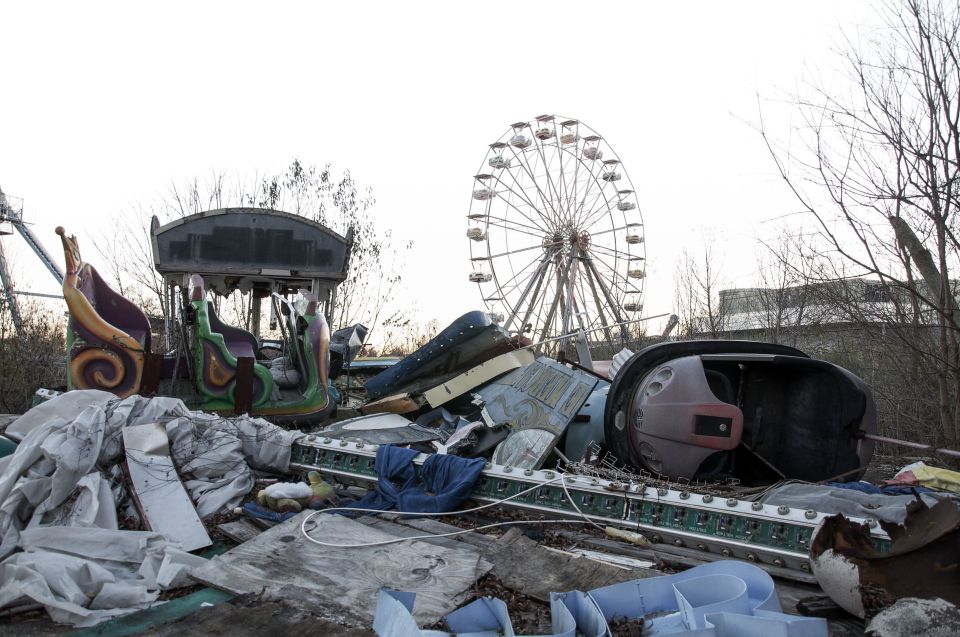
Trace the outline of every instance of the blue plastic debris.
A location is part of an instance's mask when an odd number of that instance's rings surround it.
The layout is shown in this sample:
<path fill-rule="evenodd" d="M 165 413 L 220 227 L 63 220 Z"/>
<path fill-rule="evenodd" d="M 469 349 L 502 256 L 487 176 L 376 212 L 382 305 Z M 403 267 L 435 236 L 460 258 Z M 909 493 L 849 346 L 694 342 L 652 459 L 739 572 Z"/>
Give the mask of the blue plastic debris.
<path fill-rule="evenodd" d="M 608 622 L 620 618 L 631 620 L 645 618 L 644 634 L 708 637 L 827 637 L 827 620 L 783 614 L 772 579 L 764 570 L 752 565 L 733 561 L 722 561 L 699 566 L 682 573 L 621 583 L 587 592 L 575 591 L 551 594 L 552 635 L 556 637 L 603 637 L 611 635 Z M 380 637 L 498 637 L 515 637 L 505 602 L 492 598 L 481 598 L 447 615 L 445 619 L 452 632 L 419 629 L 411 614 L 415 595 L 381 588 L 373 628 Z"/>

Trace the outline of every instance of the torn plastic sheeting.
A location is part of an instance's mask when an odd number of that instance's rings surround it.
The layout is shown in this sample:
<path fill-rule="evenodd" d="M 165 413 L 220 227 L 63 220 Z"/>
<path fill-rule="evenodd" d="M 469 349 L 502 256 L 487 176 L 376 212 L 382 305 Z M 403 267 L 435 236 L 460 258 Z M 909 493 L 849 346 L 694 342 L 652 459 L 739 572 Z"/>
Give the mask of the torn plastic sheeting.
<path fill-rule="evenodd" d="M 68 392 L 57 396 L 32 408 L 12 422 L 3 434 L 19 443 L 35 428 L 56 419 L 65 420 L 68 414 L 78 414 L 91 405 L 102 405 L 117 396 L 108 392 L 97 390 Z"/>
<path fill-rule="evenodd" d="M 250 467 L 283 472 L 288 470 L 291 444 L 304 434 L 297 431 L 286 431 L 263 420 L 244 417 L 230 419 L 188 410 L 180 400 L 162 397 L 149 399 L 134 395 L 122 400 L 106 392 L 88 390 L 68 392 L 30 410 L 16 422 L 24 436 L 0 477 L 0 559 L 16 549 L 19 533 L 24 527 L 50 523 L 115 525 L 83 511 L 72 498 L 84 476 L 115 465 L 123 452 L 121 432 L 122 427 L 164 422 L 171 444 L 171 452 L 185 479 L 184 484 L 196 503 L 198 515 L 205 517 L 238 505 L 254 485 Z M 99 498 L 104 489 L 98 489 L 98 509 L 105 505 Z"/>
<path fill-rule="evenodd" d="M 70 518 L 60 507 L 72 508 L 74 520 L 81 521 L 84 517 L 69 500 L 83 477 L 95 471 L 93 467 L 114 464 L 122 449 L 119 434 L 120 427 L 130 419 L 144 418 L 151 422 L 166 414 L 176 415 L 189 413 L 180 401 L 169 399 L 155 399 L 151 402 L 135 396 L 120 402 L 114 395 L 94 390 L 80 400 L 70 392 L 33 409 L 42 411 L 43 421 L 32 410 L 23 416 L 31 424 L 0 479 L 0 559 L 16 549 L 20 531 L 27 526 L 37 526 L 45 520 Z M 89 405 L 78 413 L 72 410 L 82 403 Z"/>
<path fill-rule="evenodd" d="M 117 530 L 116 507 L 126 497 L 120 480 L 110 489 L 105 477 L 117 477 L 123 451 L 122 434 L 125 427 L 163 422 L 186 487 L 197 504 L 197 512 L 204 517 L 238 505 L 255 484 L 250 466 L 282 472 L 289 468 L 290 445 L 304 433 L 283 430 L 263 420 L 246 417 L 230 419 L 188 410 L 179 399 L 132 396 L 122 400 L 111 394 L 92 390 L 68 392 L 36 407 L 16 421 L 24 436 L 0 477 L 0 560 L 0 608 L 26 598 L 42 602 L 56 621 L 86 625 L 151 604 L 162 581 L 172 586 L 183 579 L 184 559 L 169 558 L 162 577 L 158 574 L 164 555 L 163 550 L 130 561 L 117 556 L 129 542 L 139 543 L 145 536 L 165 540 L 161 534 Z M 63 545 L 49 547 L 42 542 L 51 534 L 62 534 Z M 94 539 L 86 543 L 87 550 L 103 554 L 87 555 L 78 553 L 91 533 Z M 150 547 L 135 545 L 137 552 Z"/>
<path fill-rule="evenodd" d="M 207 560 L 181 552 L 160 533 L 56 526 L 28 529 L 21 534 L 20 543 L 24 551 L 15 554 L 0 563 L 0 607 L 22 603 L 27 600 L 43 604 L 54 621 L 89 627 L 105 619 L 149 606 L 156 601 L 159 591 L 180 586 L 186 581 L 185 571 Z"/>
<path fill-rule="evenodd" d="M 117 512 L 114 498 L 109 481 L 105 480 L 99 472 L 91 472 L 77 482 L 77 492 L 62 506 L 44 515 L 39 524 L 44 525 L 92 527 L 117 530 L 118 526 Z"/>
<path fill-rule="evenodd" d="M 766 572 L 752 565 L 731 561 L 722 561 L 699 566 L 682 573 L 621 583 L 584 593 L 578 591 L 551 594 L 552 635 L 600 637 L 610 634 L 607 622 L 615 618 L 638 619 L 653 614 L 659 615 L 644 622 L 644 635 L 676 635 L 729 637 L 767 637 L 776 634 L 792 637 L 827 637 L 827 625 L 824 619 L 793 616 L 782 613 L 772 579 Z M 515 635 L 503 601 L 481 598 L 446 616 L 447 624 L 454 632 L 420 631 L 410 614 L 414 596 L 383 589 L 380 594 L 374 628 L 380 637 L 438 637 L 469 634 L 478 636 Z"/>
<path fill-rule="evenodd" d="M 771 490 L 759 499 L 763 504 L 782 505 L 792 508 L 804 510 L 809 509 L 828 514 L 841 514 L 850 518 L 874 518 L 878 520 L 897 523 L 902 523 L 907 515 L 907 506 L 917 499 L 911 495 L 896 495 L 870 494 L 850 489 L 803 483 L 789 483 Z M 928 505 L 932 506 L 947 496 L 932 494 L 921 494 L 921 499 Z"/>
<path fill-rule="evenodd" d="M 189 412 L 189 416 L 175 419 L 166 423 L 166 428 L 171 444 L 171 452 L 180 469 L 181 475 L 187 477 L 184 484 L 196 504 L 197 512 L 203 519 L 223 510 L 235 507 L 253 487 L 253 477 L 249 467 L 283 474 L 288 470 L 292 443 L 304 435 L 302 432 L 285 430 L 261 419 L 247 417 L 227 418 L 200 412 Z"/>

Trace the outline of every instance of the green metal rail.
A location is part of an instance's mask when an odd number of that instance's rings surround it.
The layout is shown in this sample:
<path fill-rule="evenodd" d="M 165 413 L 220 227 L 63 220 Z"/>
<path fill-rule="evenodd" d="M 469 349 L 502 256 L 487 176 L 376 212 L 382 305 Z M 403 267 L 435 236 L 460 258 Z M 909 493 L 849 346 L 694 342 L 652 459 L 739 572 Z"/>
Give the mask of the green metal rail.
<path fill-rule="evenodd" d="M 620 482 L 582 475 L 561 474 L 547 470 L 526 470 L 487 463 L 471 497 L 480 502 L 496 502 L 513 497 L 502 506 L 555 516 L 580 517 L 580 512 L 600 524 L 615 526 L 643 533 L 653 542 L 664 542 L 701 551 L 705 560 L 734 558 L 809 573 L 808 551 L 814 533 L 821 520 L 830 514 L 742 500 L 738 498 L 631 482 Z M 291 468 L 297 471 L 317 470 L 343 483 L 368 486 L 378 479 L 374 465 L 377 446 L 309 435 L 292 446 Z M 882 551 L 889 548 L 889 539 L 874 520 L 855 520 L 869 525 L 876 546 Z M 421 464 L 428 456 L 422 453 L 414 461 Z"/>

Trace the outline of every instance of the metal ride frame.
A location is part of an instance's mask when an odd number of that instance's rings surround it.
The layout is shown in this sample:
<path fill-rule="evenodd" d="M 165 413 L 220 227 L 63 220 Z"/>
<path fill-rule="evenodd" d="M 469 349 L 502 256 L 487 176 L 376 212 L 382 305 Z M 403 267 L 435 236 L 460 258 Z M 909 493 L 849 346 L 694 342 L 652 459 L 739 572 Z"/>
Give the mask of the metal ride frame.
<path fill-rule="evenodd" d="M 40 241 L 23 220 L 23 199 L 7 195 L 0 189 L 0 224 L 8 223 L 17 230 L 24 240 L 56 280 L 58 284 L 62 285 L 64 278 L 64 273 L 44 248 Z M 0 282 L 6 304 L 9 309 L 13 323 L 18 335 L 23 335 L 24 326 L 17 299 L 18 295 L 34 296 L 61 299 L 61 295 L 44 294 L 20 290 L 16 290 L 2 243 L 0 241 Z M 0 227 L 0 236 L 12 234 L 12 231 L 4 231 Z"/>

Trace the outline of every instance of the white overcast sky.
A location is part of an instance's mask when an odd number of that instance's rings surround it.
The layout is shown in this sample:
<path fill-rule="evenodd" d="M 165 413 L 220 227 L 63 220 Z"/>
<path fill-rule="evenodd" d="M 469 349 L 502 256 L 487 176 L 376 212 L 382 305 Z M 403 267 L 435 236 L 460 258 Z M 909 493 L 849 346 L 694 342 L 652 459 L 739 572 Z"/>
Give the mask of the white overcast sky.
<path fill-rule="evenodd" d="M 696 251 L 704 234 L 712 235 L 729 285 L 754 284 L 757 238 L 779 233 L 778 217 L 798 209 L 775 174 L 761 138 L 742 120 L 757 121 L 757 93 L 773 98 L 794 90 L 811 68 L 830 73 L 840 30 L 873 19 L 869 3 L 808 0 L 801 2 L 322 2 L 4 3 L 0 11 L 0 187 L 25 200 L 25 217 L 58 260 L 63 260 L 53 228 L 63 224 L 90 246 L 89 238 L 112 230 L 106 220 L 138 203 L 149 204 L 167 192 L 171 183 L 220 171 L 251 173 L 280 170 L 293 158 L 350 170 L 358 181 L 375 189 L 377 218 L 399 238 L 416 242 L 404 272 L 404 302 L 417 308 L 419 321 L 436 318 L 444 325 L 463 312 L 483 306 L 476 286 L 466 280 L 471 269 L 465 229 L 474 176 L 488 148 L 514 122 L 548 112 L 578 118 L 604 137 L 617 152 L 634 184 L 646 227 L 648 267 L 647 309 L 651 314 L 671 311 L 674 264 L 684 247 Z M 56 293 L 57 287 L 15 236 L 3 240 L 20 286 Z M 786 140 L 791 122 L 770 109 L 771 124 Z M 101 257 L 88 249 L 83 256 L 96 266 Z"/>

